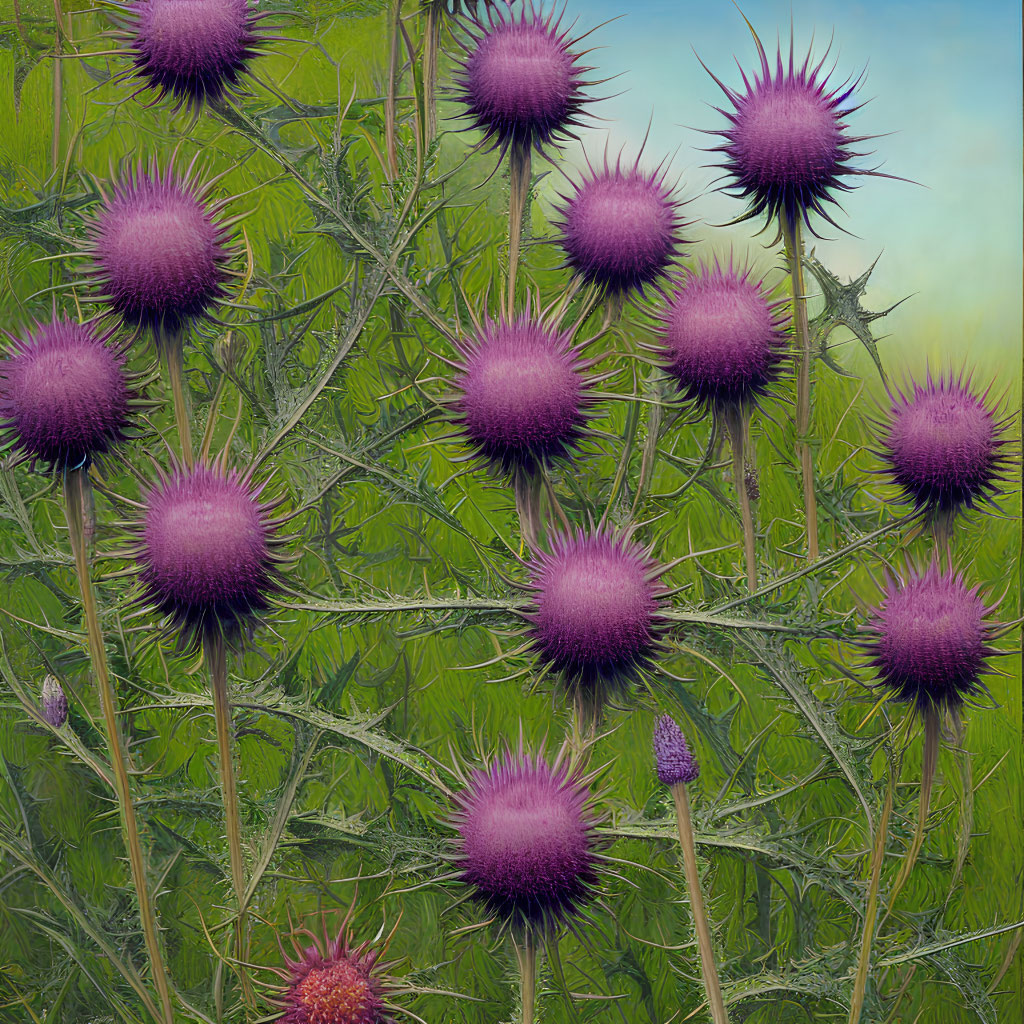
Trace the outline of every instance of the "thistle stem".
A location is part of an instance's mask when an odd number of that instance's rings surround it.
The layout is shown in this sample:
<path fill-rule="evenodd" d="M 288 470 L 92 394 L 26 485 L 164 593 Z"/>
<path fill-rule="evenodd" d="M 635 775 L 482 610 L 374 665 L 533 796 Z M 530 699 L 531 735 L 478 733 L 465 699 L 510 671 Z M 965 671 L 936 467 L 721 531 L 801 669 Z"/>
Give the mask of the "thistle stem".
<path fill-rule="evenodd" d="M 424 32 L 425 37 L 423 63 L 424 97 L 424 104 L 426 115 L 426 139 L 428 144 L 433 141 L 437 133 L 437 109 L 436 105 L 438 58 L 440 39 L 441 13 L 441 0 L 430 0 L 426 6 Z"/>
<path fill-rule="evenodd" d="M 177 431 L 184 465 L 190 468 L 193 463 L 193 453 L 190 418 L 186 402 L 184 383 L 184 363 L 183 340 L 179 333 L 163 339 L 163 343 L 160 347 L 164 348 L 167 365 L 167 372 L 171 388 Z"/>
<path fill-rule="evenodd" d="M 63 476 L 66 515 L 87 628 L 89 650 L 101 705 L 114 783 L 119 806 L 122 831 L 139 908 L 139 914 L 153 979 L 160 1002 L 160 1012 L 154 1018 L 167 1024 L 173 1024 L 173 1012 L 168 978 L 160 949 L 156 918 L 147 883 L 145 864 L 130 787 L 126 753 L 117 722 L 117 697 L 110 678 L 102 632 L 91 578 L 84 527 L 85 510 L 91 502 L 88 470 L 85 466 L 75 469 L 65 469 Z"/>
<path fill-rule="evenodd" d="M 536 974 L 537 950 L 535 941 L 531 935 L 527 934 L 522 943 L 515 941 L 515 947 L 520 969 L 521 991 L 521 1024 L 534 1024 L 535 1016 Z"/>
<path fill-rule="evenodd" d="M 236 947 L 239 951 L 239 970 L 246 1001 L 251 1003 L 251 994 L 244 965 L 246 958 L 244 949 L 246 906 L 245 862 L 242 849 L 236 778 L 233 759 L 231 706 L 228 692 L 226 646 L 222 636 L 214 635 L 205 640 L 205 651 L 209 665 L 215 717 L 218 753 L 233 892 L 238 906 L 238 915 L 236 923 Z"/>
<path fill-rule="evenodd" d="M 688 888 L 700 955 L 702 977 L 712 1018 L 714 1024 L 728 1024 L 728 1017 L 721 992 L 717 969 L 715 964 L 710 930 L 706 915 L 698 873 L 690 807 L 685 783 L 679 781 L 670 787 L 676 808 L 678 830 L 684 865 L 684 871 Z"/>
<path fill-rule="evenodd" d="M 793 317 L 800 360 L 797 383 L 796 432 L 796 451 L 802 477 L 807 539 L 808 559 L 815 562 L 819 556 L 817 510 L 814 482 L 813 456 L 809 441 L 811 413 L 811 341 L 809 332 L 803 270 L 803 247 L 800 222 L 783 215 L 780 219 L 790 276 L 793 299 Z"/>
<path fill-rule="evenodd" d="M 730 409 L 726 414 L 726 423 L 731 442 L 733 457 L 733 476 L 742 522 L 748 591 L 753 594 L 757 588 L 757 570 L 754 526 L 749 494 L 746 483 L 745 464 L 749 417 L 743 409 L 736 407 Z"/>
<path fill-rule="evenodd" d="M 908 879 L 923 845 L 925 829 L 930 809 L 931 796 L 937 765 L 940 742 L 940 723 L 938 710 L 934 707 L 929 707 L 924 714 L 924 743 L 920 792 L 917 821 L 914 834 L 903 863 L 889 895 L 890 910 L 897 896 Z"/>
<path fill-rule="evenodd" d="M 507 315 L 511 318 L 515 310 L 515 294 L 522 235 L 522 229 L 529 191 L 531 172 L 531 152 L 528 145 L 514 143 L 510 150 L 510 196 Z"/>
<path fill-rule="evenodd" d="M 400 45 L 400 30 L 402 0 L 393 0 L 389 13 L 388 23 L 389 57 L 386 94 L 384 106 L 385 120 L 385 141 L 388 170 L 392 180 L 397 179 L 398 175 L 396 123 L 397 119 L 397 92 L 398 64 Z"/>
<path fill-rule="evenodd" d="M 859 1024 L 865 996 L 870 964 L 870 955 L 877 918 L 879 887 L 888 833 L 888 826 L 892 808 L 895 776 L 890 770 L 886 794 L 872 852 L 871 869 L 858 964 L 855 979 L 848 1024 Z"/>

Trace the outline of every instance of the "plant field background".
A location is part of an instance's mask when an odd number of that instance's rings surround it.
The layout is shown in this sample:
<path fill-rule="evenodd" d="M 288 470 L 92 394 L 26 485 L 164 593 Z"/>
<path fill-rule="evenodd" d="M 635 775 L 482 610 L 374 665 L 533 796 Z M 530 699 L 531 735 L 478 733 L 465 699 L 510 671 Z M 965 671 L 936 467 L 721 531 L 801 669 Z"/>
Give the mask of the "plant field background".
<path fill-rule="evenodd" d="M 436 146 L 419 139 L 417 78 L 400 68 L 397 181 L 388 181 L 383 130 L 388 53 L 385 3 L 317 0 L 297 6 L 240 104 L 245 122 L 143 106 L 115 76 L 124 66 L 102 34 L 108 19 L 83 2 L 63 4 L 59 65 L 50 0 L 0 1 L 0 326 L 10 330 L 88 299 L 77 251 L 97 180 L 135 158 L 199 162 L 239 213 L 242 255 L 223 322 L 193 332 L 186 363 L 197 436 L 209 425 L 214 451 L 230 439 L 232 463 L 258 462 L 293 516 L 289 585 L 231 672 L 245 836 L 255 892 L 248 961 L 279 967 L 278 935 L 354 907 L 359 939 L 393 933 L 391 972 L 413 991 L 395 997 L 429 1024 L 514 1021 L 518 999 L 512 950 L 450 876 L 451 768 L 524 738 L 558 748 L 571 711 L 550 678 L 539 680 L 518 634 L 522 546 L 508 486 L 472 462 L 444 419 L 446 341 L 437 328 L 496 307 L 507 249 L 508 174 L 445 119 Z M 903 753 L 881 898 L 912 833 L 920 768 L 920 730 L 895 703 L 881 708 L 855 641 L 887 567 L 930 556 L 931 541 L 912 523 L 750 600 L 743 589 L 741 529 L 723 453 L 679 495 L 707 448 L 709 423 L 679 403 L 662 373 L 636 357 L 651 333 L 650 302 L 626 309 L 597 345 L 608 380 L 587 457 L 552 480 L 570 520 L 639 521 L 638 535 L 666 563 L 676 613 L 661 670 L 609 712 L 594 758 L 615 868 L 589 921 L 542 959 L 538 1019 L 549 1023 L 707 1020 L 669 795 L 654 776 L 650 737 L 657 714 L 675 715 L 703 765 L 692 791 L 704 883 L 732 1019 L 752 1022 L 845 1021 L 860 935 L 872 832 L 890 771 L 882 740 Z M 125 972 L 146 970 L 112 793 L 102 778 L 104 749 L 58 481 L 6 460 L 0 463 L 0 1020 L 69 1023 L 148 1019 Z M 172 408 L 158 379 L 144 433 L 104 467 L 96 497 L 101 616 L 137 775 L 134 784 L 169 967 L 183 1020 L 247 1021 L 227 951 L 232 915 L 207 673 L 198 657 L 180 657 L 138 606 L 122 552 L 132 500 L 175 444 Z M 926 847 L 876 940 L 865 1020 L 952 1024 L 1024 1020 L 1020 921 L 1024 920 L 1024 798 L 1019 630 L 1002 639 L 990 708 L 967 710 L 960 751 L 944 743 Z M 841 330 L 828 357 L 845 373 L 816 361 L 815 415 L 823 552 L 837 551 L 906 514 L 872 447 L 884 391 L 869 353 Z M 889 377 L 969 364 L 999 397 L 1019 439 L 1019 309 L 990 311 L 1009 330 L 943 337 L 922 289 L 873 327 Z M 763 584 L 804 568 L 791 381 L 754 416 Z M 954 531 L 954 561 L 999 604 L 1000 622 L 1021 616 L 1019 446 L 996 514 L 971 514 Z M 552 167 L 536 161 L 522 276 L 549 303 L 567 288 L 551 222 L 561 175 L 582 163 L 575 144 Z M 700 196 L 686 208 L 693 253 L 742 254 L 786 287 L 769 235 L 708 226 Z M 71 701 L 69 726 L 58 734 L 32 714 L 46 673 L 59 676 Z M 863 300 L 881 310 L 908 292 L 881 257 Z M 701 49 L 697 20 L 678 43 L 694 89 L 719 102 L 689 46 Z M 642 126 L 610 122 L 586 136 L 587 152 L 643 137 Z M 674 162 L 689 197 L 689 169 L 709 162 L 681 127 Z M 927 184 L 930 155 L 884 169 Z M 767 41 L 788 28 L 788 5 L 757 25 Z M 351 234 L 353 224 L 396 269 L 390 276 Z M 737 14 L 734 52 L 750 60 L 750 37 Z M 132 348 L 133 368 L 155 363 L 149 341 Z M 865 178 L 864 194 L 917 186 Z M 580 0 L 575 11 L 588 29 L 605 15 Z M 413 3 L 404 5 L 412 45 L 421 31 Z M 607 25 L 593 41 L 614 52 L 617 30 Z M 446 31 L 445 84 L 456 49 Z"/>

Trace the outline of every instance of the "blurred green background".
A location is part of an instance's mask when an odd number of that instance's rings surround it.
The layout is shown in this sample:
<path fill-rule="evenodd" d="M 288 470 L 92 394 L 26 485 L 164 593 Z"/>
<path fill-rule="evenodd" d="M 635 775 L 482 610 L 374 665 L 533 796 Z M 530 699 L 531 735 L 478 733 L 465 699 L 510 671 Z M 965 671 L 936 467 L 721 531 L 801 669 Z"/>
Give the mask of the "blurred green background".
<path fill-rule="evenodd" d="M 356 903 L 360 939 L 400 921 L 389 954 L 407 986 L 454 991 L 472 999 L 412 992 L 395 998 L 431 1024 L 515 1019 L 514 955 L 494 929 L 461 933 L 481 915 L 448 876 L 447 766 L 525 735 L 558 747 L 570 710 L 523 656 L 470 670 L 520 645 L 515 617 L 500 613 L 387 611 L 404 598 L 513 597 L 501 574 L 523 579 L 509 489 L 460 457 L 438 412 L 447 343 L 325 212 L 306 201 L 281 159 L 397 260 L 401 276 L 446 324 L 497 294 L 506 240 L 507 176 L 464 135 L 448 133 L 421 155 L 413 77 L 400 60 L 398 181 L 382 165 L 389 34 L 385 3 L 320 0 L 294 10 L 242 103 L 257 127 L 243 138 L 214 116 L 190 117 L 132 100 L 101 32 L 110 22 L 83 3 L 64 5 L 58 64 L 51 3 L 2 0 L 0 21 L 0 325 L 14 331 L 58 302 L 74 309 L 77 261 L 45 258 L 76 249 L 93 184 L 124 159 L 200 152 L 208 174 L 227 172 L 216 194 L 238 194 L 243 275 L 223 316 L 240 351 L 211 432 L 223 444 L 240 403 L 244 415 L 230 451 L 239 466 L 266 448 L 345 342 L 354 345 L 309 412 L 264 466 L 296 517 L 292 586 L 232 671 L 244 809 L 253 865 L 261 868 L 249 960 L 278 967 L 277 933 Z M 876 818 L 885 787 L 884 722 L 855 645 L 811 638 L 827 627 L 851 637 L 887 566 L 930 555 L 930 540 L 905 530 L 736 610 L 736 615 L 791 624 L 807 638 L 679 624 L 661 673 L 610 714 L 595 756 L 615 864 L 590 921 L 543 959 L 539 1013 L 545 1022 L 703 1020 L 697 959 L 666 795 L 652 773 L 649 732 L 657 712 L 676 714 L 704 765 L 693 795 L 707 895 L 733 1020 L 846 1020 L 871 839 L 860 797 Z M 58 491 L 45 473 L 2 464 L 0 526 L 4 871 L 0 911 L 0 1020 L 144 1020 L 138 1001 L 95 937 L 105 935 L 124 963 L 145 967 L 111 796 L 82 759 L 82 750 L 103 750 Z M 961 750 L 944 749 L 922 863 L 879 932 L 865 1021 L 1020 1021 L 1020 929 L 964 942 L 960 938 L 1022 920 L 1021 675 L 1013 632 L 989 684 L 995 707 L 967 712 Z M 105 628 L 138 774 L 136 790 L 169 962 L 186 1019 L 247 1020 L 231 970 L 221 966 L 230 903 L 205 668 L 160 644 L 123 578 L 100 584 Z M 599 345 L 613 377 L 588 457 L 554 479 L 569 516 L 640 520 L 640 536 L 664 562 L 692 554 L 667 576 L 679 608 L 702 613 L 742 596 L 739 524 L 727 471 L 718 464 L 676 498 L 707 443 L 709 425 L 677 406 L 661 375 L 634 357 L 651 328 L 645 311 L 629 308 Z M 870 233 L 851 204 L 850 228 L 863 239 L 829 264 L 845 281 L 885 250 L 864 300 L 870 310 L 919 293 L 876 327 L 889 370 L 920 369 L 925 355 L 976 366 L 1008 414 L 1019 409 L 1019 307 L 1002 284 L 992 300 L 976 294 L 977 262 L 948 261 L 963 249 L 905 236 L 912 224 L 871 218 Z M 851 377 L 817 364 L 816 413 L 823 549 L 832 551 L 902 514 L 872 452 L 872 421 L 883 393 L 871 359 L 847 334 L 834 335 L 834 357 Z M 762 571 L 768 579 L 801 567 L 802 512 L 794 465 L 791 386 L 755 416 Z M 971 516 L 955 533 L 956 561 L 1011 621 L 1020 617 L 1019 479 L 1013 480 L 996 514 Z M 107 468 L 97 501 L 99 570 L 121 569 L 125 519 L 151 464 L 174 446 L 170 403 L 158 382 L 148 435 Z M 559 171 L 539 166 L 523 275 L 552 301 L 567 285 L 548 220 Z M 728 40 L 689 17 L 673 57 L 703 101 L 719 99 L 693 55 L 723 48 L 749 65 L 751 39 L 731 10 Z M 225 330 L 211 324 L 194 333 L 187 362 L 198 433 L 211 412 Z M 882 895 L 912 830 L 920 765 L 919 729 L 909 729 Z M 628 38 L 612 25 L 595 33 L 593 63 L 613 71 L 636 59 L 648 14 L 633 4 Z M 72 701 L 70 731 L 58 737 L 27 715 L 47 670 L 59 675 Z M 694 133 L 673 132 L 662 96 L 650 160 L 678 144 L 683 197 L 693 195 Z M 610 145 L 638 143 L 649 100 L 608 101 Z M 908 148 L 884 168 L 939 189 L 928 154 Z M 905 183 L 868 179 L 856 203 L 889 203 L 920 194 Z M 743 235 L 697 223 L 689 231 L 706 253 L 743 245 Z M 784 281 L 765 235 L 745 248 L 774 281 Z M 982 247 L 1020 231 L 1009 204 L 1001 237 L 958 225 Z M 714 222 L 725 200 L 696 198 L 686 212 Z M 868 109 L 857 118 L 880 132 L 900 127 L 892 100 L 881 123 Z M 788 27 L 788 10 L 755 22 L 767 41 Z M 578 6 L 583 31 L 609 15 L 604 3 Z M 643 453 L 658 450 L 652 477 L 637 495 Z M 902 274 L 915 247 L 937 270 Z M 405 4 L 410 42 L 422 38 L 416 5 Z M 149 343 L 133 348 L 133 366 L 153 364 Z M 874 54 L 843 52 L 843 74 Z M 572 146 L 556 162 L 571 174 L 580 152 Z M 665 39 L 664 23 L 649 11 L 651 36 Z M 705 108 L 695 127 L 715 127 L 717 115 Z"/>

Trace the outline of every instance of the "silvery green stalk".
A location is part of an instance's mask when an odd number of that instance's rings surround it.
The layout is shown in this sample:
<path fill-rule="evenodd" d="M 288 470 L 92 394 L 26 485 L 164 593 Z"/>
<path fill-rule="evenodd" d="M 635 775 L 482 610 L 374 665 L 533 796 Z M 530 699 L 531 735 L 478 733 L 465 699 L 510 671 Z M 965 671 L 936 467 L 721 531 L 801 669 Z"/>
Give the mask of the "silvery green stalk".
<path fill-rule="evenodd" d="M 661 782 L 669 787 L 675 803 L 678 829 L 686 879 L 699 949 L 703 982 L 714 1024 L 728 1024 L 728 1017 L 721 991 L 713 950 L 710 928 L 707 918 L 700 884 L 690 808 L 686 786 L 699 776 L 699 765 L 687 745 L 681 730 L 670 716 L 662 716 L 655 724 L 654 739 L 657 773 Z"/>

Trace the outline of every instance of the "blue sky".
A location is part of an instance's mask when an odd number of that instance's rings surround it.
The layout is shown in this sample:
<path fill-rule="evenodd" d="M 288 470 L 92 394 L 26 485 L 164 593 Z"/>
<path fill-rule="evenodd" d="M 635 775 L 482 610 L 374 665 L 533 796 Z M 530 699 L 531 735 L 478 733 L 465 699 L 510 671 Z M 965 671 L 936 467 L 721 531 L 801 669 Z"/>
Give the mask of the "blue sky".
<path fill-rule="evenodd" d="M 922 184 L 864 176 L 835 219 L 858 238 L 823 229 L 834 241 L 815 242 L 820 259 L 843 276 L 857 275 L 882 251 L 868 296 L 870 308 L 880 308 L 914 292 L 915 296 L 884 322 L 893 347 L 904 337 L 908 364 L 926 358 L 962 365 L 965 359 L 1019 367 L 1021 312 L 1021 5 L 1003 0 L 970 3 L 872 2 L 821 3 L 810 0 L 746 0 L 740 5 L 771 52 L 780 32 L 786 49 L 792 12 L 797 55 L 803 57 L 814 35 L 814 54 L 822 54 L 834 33 L 835 82 L 868 68 L 858 96 L 871 101 L 850 119 L 850 130 L 859 135 L 892 133 L 869 144 L 877 154 L 863 163 Z M 692 231 L 719 249 L 733 245 L 763 259 L 767 234 L 748 242 L 752 229 L 712 229 L 740 212 L 740 201 L 706 191 L 716 172 L 700 167 L 712 157 L 694 150 L 715 143 L 693 129 L 722 127 L 725 119 L 711 107 L 725 98 L 697 60 L 694 50 L 728 86 L 741 85 L 734 55 L 746 70 L 756 67 L 757 50 L 737 8 L 725 0 L 707 6 L 656 0 L 569 0 L 568 18 L 578 15 L 577 29 L 586 30 L 627 10 L 626 16 L 595 31 L 586 42 L 598 48 L 587 59 L 605 76 L 622 75 L 602 89 L 622 94 L 592 107 L 609 122 L 583 136 L 587 151 L 599 155 L 607 136 L 613 150 L 624 144 L 629 155 L 636 152 L 653 117 L 644 163 L 675 153 L 671 167 L 681 177 L 683 196 L 697 196 L 686 211 L 703 222 Z M 566 156 L 578 161 L 580 149 L 569 147 Z"/>

